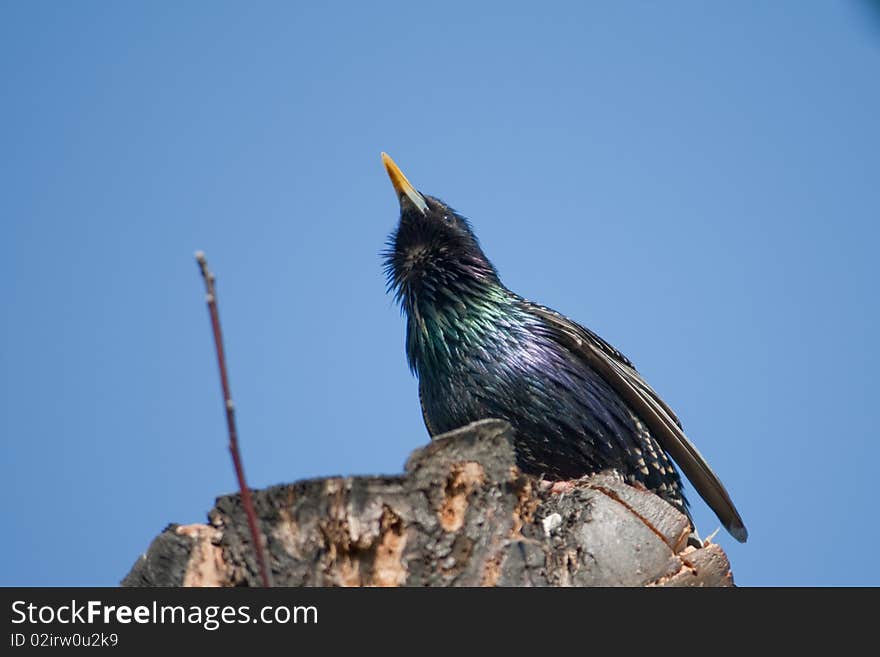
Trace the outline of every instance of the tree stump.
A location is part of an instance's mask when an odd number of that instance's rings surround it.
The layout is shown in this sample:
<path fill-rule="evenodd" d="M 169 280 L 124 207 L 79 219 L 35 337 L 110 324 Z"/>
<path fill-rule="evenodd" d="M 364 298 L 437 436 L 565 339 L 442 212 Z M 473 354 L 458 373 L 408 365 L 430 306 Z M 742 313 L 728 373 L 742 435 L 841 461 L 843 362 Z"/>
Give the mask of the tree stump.
<path fill-rule="evenodd" d="M 521 473 L 516 466 L 511 426 L 502 420 L 483 420 L 443 435 L 411 455 L 401 476 L 324 477 L 253 491 L 256 511 L 267 542 L 267 553 L 276 586 L 731 586 L 734 582 L 727 557 L 718 545 L 708 543 L 699 548 L 688 545 L 689 523 L 682 514 L 653 493 L 628 485 L 612 473 L 602 473 L 574 481 L 551 484 Z M 122 582 L 123 586 L 259 586 L 259 575 L 239 494 L 218 497 L 207 524 L 169 525 L 152 543 Z"/>

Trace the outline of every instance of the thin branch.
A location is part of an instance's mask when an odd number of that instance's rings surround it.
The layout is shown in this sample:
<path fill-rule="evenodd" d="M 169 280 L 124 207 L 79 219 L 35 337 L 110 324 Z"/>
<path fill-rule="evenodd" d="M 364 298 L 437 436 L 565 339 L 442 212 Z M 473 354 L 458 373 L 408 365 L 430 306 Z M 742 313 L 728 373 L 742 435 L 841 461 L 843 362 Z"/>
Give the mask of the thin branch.
<path fill-rule="evenodd" d="M 229 437 L 229 446 L 245 512 L 260 571 L 262 582 L 265 587 L 271 587 L 272 583 L 265 556 L 263 536 L 260 532 L 250 490 L 247 486 L 238 444 L 234 405 L 232 400 L 228 378 L 222 333 L 220 324 L 214 273 L 209 270 L 205 254 L 201 251 L 196 251 L 195 256 L 205 283 L 207 305 L 209 310 L 219 369 Z"/>

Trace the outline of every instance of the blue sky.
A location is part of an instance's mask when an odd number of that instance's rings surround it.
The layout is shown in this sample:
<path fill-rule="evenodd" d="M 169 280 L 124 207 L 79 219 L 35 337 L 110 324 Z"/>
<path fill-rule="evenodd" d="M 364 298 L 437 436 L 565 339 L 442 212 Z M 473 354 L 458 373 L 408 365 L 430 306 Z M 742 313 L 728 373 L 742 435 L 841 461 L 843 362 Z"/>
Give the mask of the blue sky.
<path fill-rule="evenodd" d="M 379 254 L 397 219 L 397 204 L 378 155 L 387 150 L 421 191 L 441 197 L 469 218 L 508 287 L 590 326 L 627 354 L 676 411 L 737 502 L 752 535 L 745 546 L 720 533 L 740 585 L 880 584 L 872 556 L 880 535 L 874 482 L 880 457 L 876 417 L 878 181 L 880 165 L 880 27 L 858 2 L 400 4 L 352 3 L 309 8 L 287 3 L 35 3 L 0 2 L 0 181 L 0 294 L 0 417 L 4 539 L 0 548 L 0 585 L 115 585 L 167 522 L 201 522 L 217 496 L 235 489 L 201 284 L 192 253 L 203 248 L 216 273 L 247 474 L 255 487 L 322 475 L 398 473 L 408 453 L 427 440 L 403 349 L 404 323 L 385 290 Z M 695 516 L 703 534 L 718 526 L 710 511 L 695 499 Z"/>

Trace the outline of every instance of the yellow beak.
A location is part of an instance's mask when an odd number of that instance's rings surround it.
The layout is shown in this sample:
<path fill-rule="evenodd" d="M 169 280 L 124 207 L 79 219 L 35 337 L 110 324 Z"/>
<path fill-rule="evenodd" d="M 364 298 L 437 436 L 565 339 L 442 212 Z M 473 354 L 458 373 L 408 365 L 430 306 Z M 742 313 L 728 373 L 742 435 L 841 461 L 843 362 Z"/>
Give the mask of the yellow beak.
<path fill-rule="evenodd" d="M 381 152 L 383 163 L 401 202 L 404 197 L 408 198 L 424 215 L 427 211 L 427 205 L 424 198 L 409 181 L 403 173 L 387 153 Z"/>

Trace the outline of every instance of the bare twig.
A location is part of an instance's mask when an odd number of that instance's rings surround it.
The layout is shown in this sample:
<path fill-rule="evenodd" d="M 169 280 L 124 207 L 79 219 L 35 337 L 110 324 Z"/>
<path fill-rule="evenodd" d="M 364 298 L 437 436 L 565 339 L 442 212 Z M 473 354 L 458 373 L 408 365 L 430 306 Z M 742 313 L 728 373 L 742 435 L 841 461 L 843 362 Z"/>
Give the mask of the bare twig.
<path fill-rule="evenodd" d="M 207 305 L 209 310 L 219 369 L 229 437 L 229 448 L 241 493 L 241 497 L 252 539 L 263 585 L 269 588 L 272 584 L 265 556 L 263 537 L 259 530 L 250 490 L 247 486 L 238 445 L 234 406 L 231 396 L 218 308 L 214 274 L 209 270 L 205 254 L 201 251 L 196 251 L 195 256 L 205 283 Z"/>

